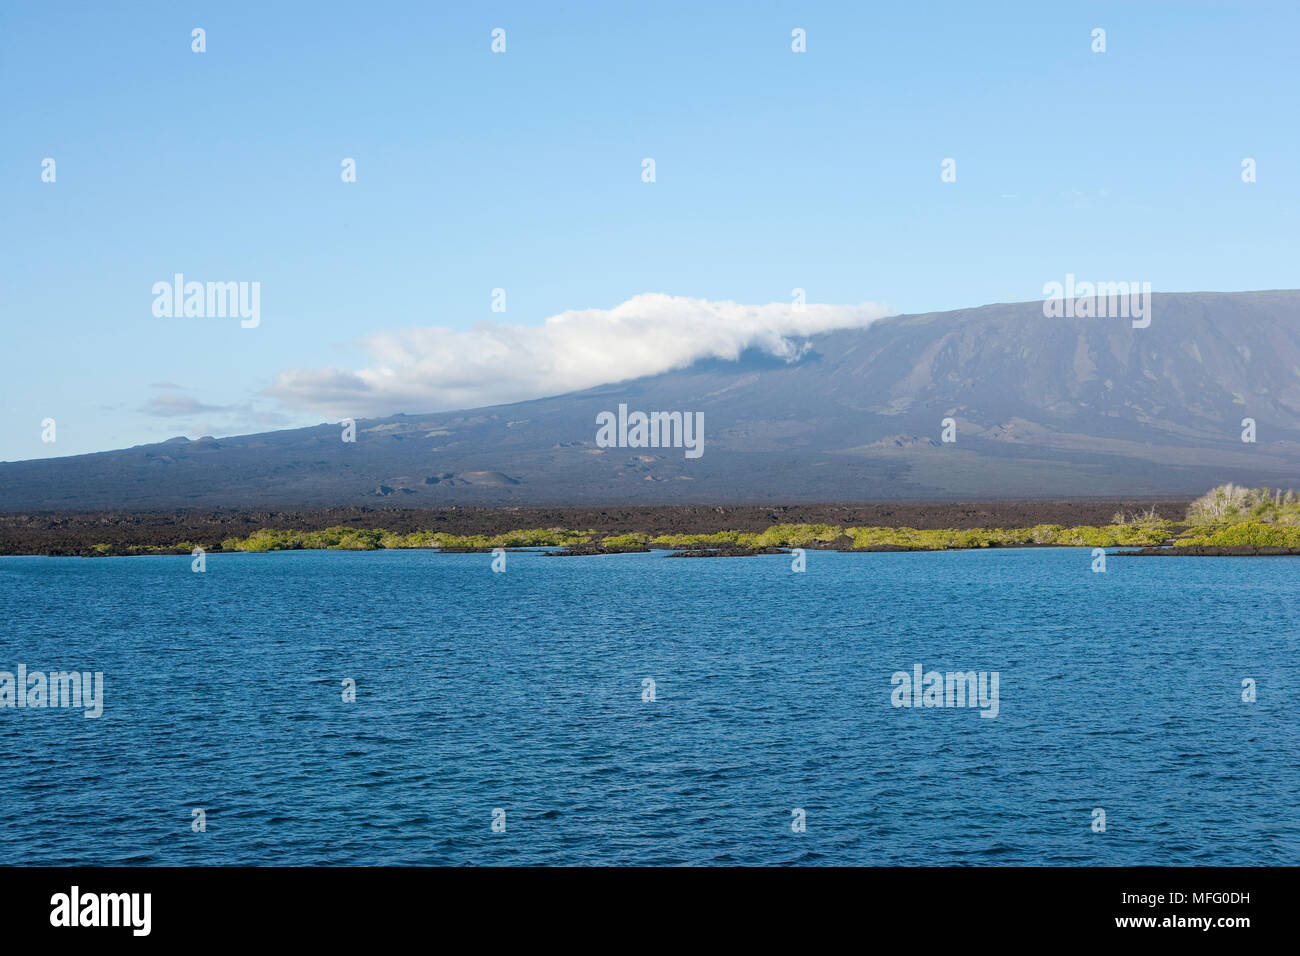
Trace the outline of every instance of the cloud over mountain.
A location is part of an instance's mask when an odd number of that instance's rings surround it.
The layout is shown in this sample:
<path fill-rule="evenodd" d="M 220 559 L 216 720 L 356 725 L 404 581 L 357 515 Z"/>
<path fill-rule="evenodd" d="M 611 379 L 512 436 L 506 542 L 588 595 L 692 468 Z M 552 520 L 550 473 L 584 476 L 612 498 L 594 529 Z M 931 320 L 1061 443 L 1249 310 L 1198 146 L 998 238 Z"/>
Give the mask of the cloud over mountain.
<path fill-rule="evenodd" d="M 685 368 L 702 359 L 734 360 L 747 350 L 757 350 L 788 361 L 799 358 L 808 336 L 836 330 L 861 328 L 891 313 L 885 306 L 869 303 L 855 306 L 771 304 L 751 305 L 650 293 L 639 295 L 611 309 L 571 310 L 551 317 L 538 327 L 484 321 L 466 332 L 442 327 L 422 327 L 375 334 L 360 342 L 372 362 L 356 372 L 334 368 L 285 370 L 267 392 L 287 405 L 342 416 L 464 408 L 543 397 Z"/>
<path fill-rule="evenodd" d="M 626 369 L 601 370 L 581 349 L 618 348 L 629 364 L 657 368 L 686 354 L 721 355 L 744 348 L 736 359 L 705 358 L 681 368 L 512 404 L 356 419 L 353 442 L 336 423 L 195 441 L 177 440 L 98 454 L 0 464 L 0 510 L 191 507 L 250 508 L 380 504 L 400 507 L 762 503 L 1160 497 L 1193 495 L 1229 480 L 1250 486 L 1295 487 L 1300 462 L 1300 289 L 1253 292 L 1152 294 L 1150 327 L 1135 328 L 1126 317 L 1048 318 L 1040 301 L 996 304 L 952 312 L 901 316 L 799 338 L 793 331 L 843 319 L 830 310 L 782 314 L 783 308 L 697 304 L 702 329 L 685 328 L 656 356 L 640 336 L 645 312 L 620 322 L 577 313 L 573 323 L 596 342 L 563 328 L 519 334 L 530 341 L 500 354 L 550 361 L 554 374 L 612 379 Z M 602 442 L 599 422 L 623 403 L 631 410 L 690 412 L 703 422 L 701 456 L 687 457 L 685 448 Z M 385 399 L 411 388 L 422 359 L 441 372 L 422 402 L 477 387 L 475 356 L 450 350 L 442 362 L 465 362 L 460 379 L 400 336 L 387 355 L 405 379 L 372 390 Z M 524 389 L 545 381 L 516 363 L 502 387 Z M 627 343 L 612 343 L 605 322 L 626 333 Z M 344 378 L 344 395 L 358 386 Z"/>

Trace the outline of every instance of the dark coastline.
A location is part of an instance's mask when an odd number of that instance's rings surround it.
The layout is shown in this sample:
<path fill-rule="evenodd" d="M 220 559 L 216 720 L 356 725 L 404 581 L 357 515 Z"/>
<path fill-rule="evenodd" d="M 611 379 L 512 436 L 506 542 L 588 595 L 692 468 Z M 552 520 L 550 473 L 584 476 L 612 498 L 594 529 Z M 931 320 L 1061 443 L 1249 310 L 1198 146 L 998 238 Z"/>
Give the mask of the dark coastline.
<path fill-rule="evenodd" d="M 1025 528 L 1040 524 L 1107 525 L 1119 510 L 1130 514 L 1153 507 L 1162 517 L 1181 520 L 1189 503 L 1188 497 L 1156 500 L 1108 500 L 835 504 L 772 506 L 687 506 L 417 509 L 348 507 L 278 510 L 215 510 L 0 513 L 0 554 L 87 555 L 100 543 L 120 551 L 132 547 L 171 547 L 186 540 L 214 550 L 224 538 L 246 536 L 262 528 L 313 531 L 339 526 L 407 533 L 419 531 L 492 535 L 520 529 L 563 528 L 590 530 L 606 536 L 637 532 L 652 534 L 704 534 L 724 530 L 760 532 L 775 524 L 826 524 L 842 526 L 908 527 L 918 529 Z"/>
<path fill-rule="evenodd" d="M 1203 545 L 1187 545 L 1170 548 L 1146 548 L 1135 550 L 1120 550 L 1113 553 L 1111 557 L 1144 556 L 1169 557 L 1261 557 L 1300 556 L 1300 549 L 1262 545 L 1231 545 L 1225 546 Z"/>

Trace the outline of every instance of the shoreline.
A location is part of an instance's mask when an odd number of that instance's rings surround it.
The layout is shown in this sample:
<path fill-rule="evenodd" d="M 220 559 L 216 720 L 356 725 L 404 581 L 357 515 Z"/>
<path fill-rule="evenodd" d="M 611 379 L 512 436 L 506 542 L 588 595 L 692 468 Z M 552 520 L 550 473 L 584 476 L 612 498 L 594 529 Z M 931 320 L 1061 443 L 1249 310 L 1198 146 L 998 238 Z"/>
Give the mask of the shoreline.
<path fill-rule="evenodd" d="M 297 511 L 191 511 L 0 514 L 0 556 L 128 556 L 304 550 L 429 550 L 439 553 L 486 553 L 498 550 L 540 549 L 549 556 L 586 556 L 661 551 L 669 557 L 728 557 L 788 553 L 793 549 L 867 553 L 1054 547 L 1106 549 L 1116 556 L 1263 557 L 1300 555 L 1300 527 L 1280 511 L 1291 501 L 1252 501 L 1250 510 L 1207 509 L 1224 498 L 1199 498 L 1191 510 L 1186 502 L 1054 501 L 899 503 L 762 506 L 665 506 L 593 509 L 453 508 L 444 509 L 344 508 Z"/>
<path fill-rule="evenodd" d="M 468 508 L 414 509 L 355 507 L 272 510 L 250 509 L 212 509 L 129 511 L 0 512 L 0 555 L 93 555 L 97 545 L 106 545 L 118 554 L 130 553 L 130 549 L 172 548 L 182 541 L 214 546 L 229 538 L 244 538 L 259 531 L 286 529 L 312 533 L 339 526 L 404 534 L 424 532 L 462 536 L 495 536 L 525 528 L 579 528 L 602 537 L 627 534 L 668 535 L 713 534 L 721 529 L 755 534 L 781 524 L 851 527 L 911 528 L 926 531 L 966 531 L 985 528 L 1024 529 L 1045 524 L 1073 527 L 1106 525 L 1117 512 L 1135 514 L 1153 507 L 1164 517 L 1181 518 L 1191 500 L 1185 496 L 1157 499 L 923 502 L 791 505 L 689 505 L 529 508 Z"/>
<path fill-rule="evenodd" d="M 760 548 L 634 547 L 606 547 L 599 545 L 580 544 L 566 546 L 505 547 L 423 547 L 356 549 L 319 547 L 258 550 L 242 550 L 204 549 L 209 554 L 251 554 L 344 551 L 382 552 L 391 551 L 426 551 L 438 554 L 540 553 L 544 556 L 584 557 L 658 553 L 671 558 L 722 558 L 770 555 L 789 555 L 798 549 L 792 546 L 769 546 Z M 1246 545 L 1238 546 L 1167 545 L 1130 550 L 1124 545 L 1098 545 L 1106 550 L 1109 557 L 1300 557 L 1300 548 Z M 1051 548 L 1091 550 L 1089 545 L 1044 543 L 994 544 L 936 547 L 886 545 L 847 548 L 814 544 L 799 545 L 798 550 L 858 554 L 1036 550 Z M 158 549 L 117 553 L 90 552 L 78 554 L 0 554 L 0 557 L 62 557 L 95 558 L 164 556 L 191 557 L 192 551 L 184 549 Z"/>
<path fill-rule="evenodd" d="M 500 536 L 526 528 L 574 528 L 595 539 L 622 535 L 669 536 L 712 535 L 721 531 L 759 534 L 776 525 L 828 525 L 833 528 L 911 528 L 924 532 L 968 532 L 986 528 L 1025 529 L 1047 524 L 1069 528 L 1106 526 L 1117 512 L 1133 514 L 1153 508 L 1168 518 L 1183 518 L 1191 498 L 1094 499 L 1088 501 L 902 502 L 808 505 L 669 505 L 634 507 L 556 507 L 549 509 L 450 507 L 443 509 L 384 509 L 380 507 L 334 507 L 330 509 L 274 510 L 76 511 L 0 512 L 0 555 L 77 555 L 155 553 L 192 542 L 210 551 L 220 550 L 220 542 L 271 531 L 318 532 L 340 527 L 397 535 Z M 537 542 L 559 546 L 563 542 Z"/>

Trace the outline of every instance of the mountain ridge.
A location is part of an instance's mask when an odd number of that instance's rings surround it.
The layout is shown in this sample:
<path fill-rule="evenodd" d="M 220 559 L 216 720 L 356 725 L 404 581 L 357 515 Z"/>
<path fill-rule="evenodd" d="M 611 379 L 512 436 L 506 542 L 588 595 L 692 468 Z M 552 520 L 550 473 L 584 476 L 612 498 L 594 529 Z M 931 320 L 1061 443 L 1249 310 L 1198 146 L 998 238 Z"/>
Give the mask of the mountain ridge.
<path fill-rule="evenodd" d="M 708 359 L 679 370 L 539 399 L 470 409 L 356 420 L 356 443 L 342 442 L 338 423 L 220 438 L 179 439 L 65 458 L 0 463 L 0 510 L 385 504 L 494 506 L 1089 498 L 1195 494 L 1225 480 L 1276 486 L 1300 476 L 1300 290 L 1236 293 L 1157 293 L 1151 297 L 1151 326 L 1134 329 L 1126 318 L 1045 318 L 1041 300 L 884 318 L 864 327 L 810 336 L 800 358 L 791 362 L 751 351 L 732 362 Z M 599 447 L 596 416 L 621 405 L 632 411 L 704 413 L 704 455 L 690 460 L 681 448 Z M 1240 440 L 1245 417 L 1256 421 L 1257 442 Z M 956 441 L 942 441 L 945 419 L 952 420 Z"/>

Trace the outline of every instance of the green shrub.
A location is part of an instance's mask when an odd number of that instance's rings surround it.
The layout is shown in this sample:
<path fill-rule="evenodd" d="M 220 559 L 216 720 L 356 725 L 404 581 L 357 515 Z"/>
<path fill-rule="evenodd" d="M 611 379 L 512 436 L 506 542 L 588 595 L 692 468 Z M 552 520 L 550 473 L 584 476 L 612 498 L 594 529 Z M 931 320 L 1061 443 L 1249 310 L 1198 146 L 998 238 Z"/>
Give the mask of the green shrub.
<path fill-rule="evenodd" d="M 1220 527 L 1209 527 L 1181 538 L 1176 543 L 1180 546 L 1266 546 L 1290 548 L 1300 548 L 1300 527 L 1275 525 L 1256 521 L 1237 523 Z"/>
<path fill-rule="evenodd" d="M 633 532 L 624 534 L 609 536 L 602 539 L 601 544 L 607 547 L 643 547 L 647 545 L 650 539 L 648 534 Z"/>
<path fill-rule="evenodd" d="M 1187 520 L 1194 525 L 1230 525 L 1236 523 L 1246 523 L 1245 518 L 1272 524 L 1300 524 L 1300 502 L 1292 490 L 1284 492 L 1267 488 L 1249 489 L 1230 483 L 1216 487 L 1189 505 Z"/>

